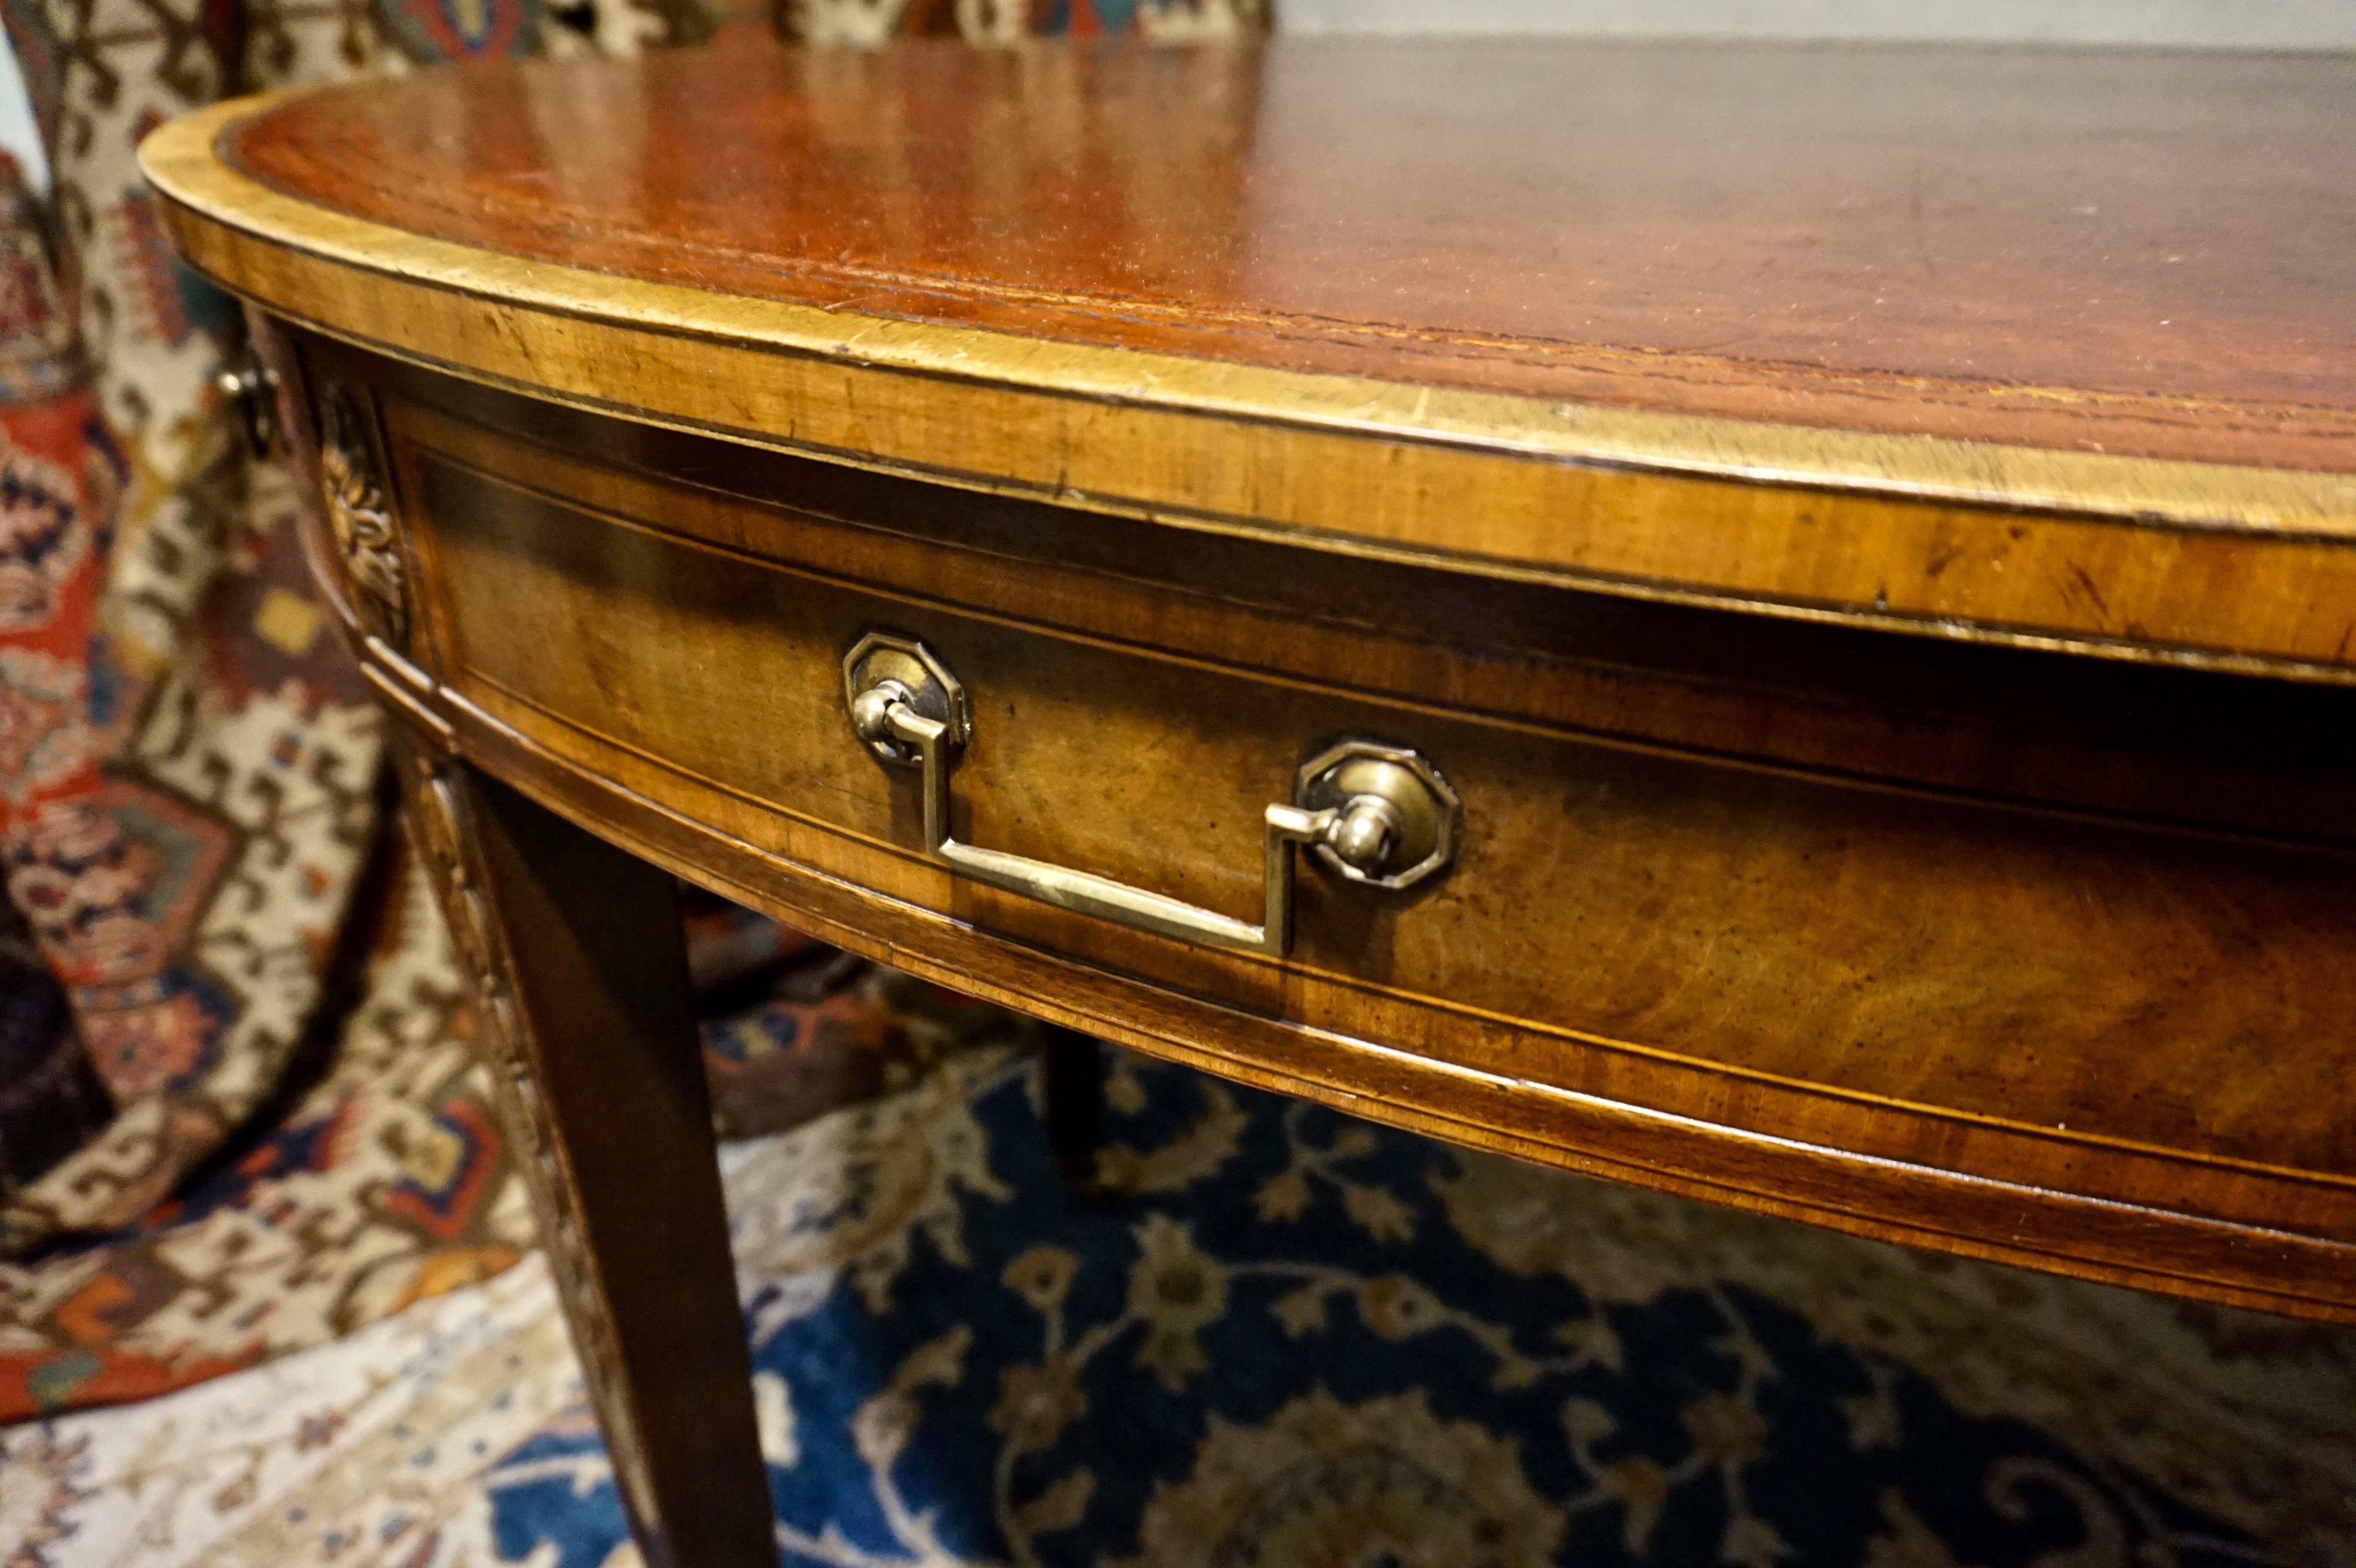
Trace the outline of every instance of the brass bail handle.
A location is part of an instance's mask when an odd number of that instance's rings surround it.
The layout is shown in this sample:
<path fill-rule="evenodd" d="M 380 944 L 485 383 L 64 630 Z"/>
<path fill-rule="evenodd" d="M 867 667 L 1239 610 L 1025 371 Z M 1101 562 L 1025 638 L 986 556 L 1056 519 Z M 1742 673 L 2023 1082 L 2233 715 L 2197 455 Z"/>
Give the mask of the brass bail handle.
<path fill-rule="evenodd" d="M 1440 872 L 1452 861 L 1462 822 L 1461 801 L 1434 768 L 1413 751 L 1365 741 L 1347 741 L 1322 752 L 1297 771 L 1293 801 L 1266 805 L 1265 911 L 1258 925 L 1087 872 L 956 841 L 948 831 L 950 760 L 970 737 L 970 710 L 964 690 L 933 652 L 912 638 L 878 631 L 862 637 L 844 657 L 845 698 L 853 730 L 883 763 L 921 769 L 926 853 L 971 879 L 1053 904 L 1175 938 L 1282 957 L 1290 938 L 1293 846 L 1310 848 L 1328 869 L 1349 880 L 1386 889 L 1405 889 Z"/>

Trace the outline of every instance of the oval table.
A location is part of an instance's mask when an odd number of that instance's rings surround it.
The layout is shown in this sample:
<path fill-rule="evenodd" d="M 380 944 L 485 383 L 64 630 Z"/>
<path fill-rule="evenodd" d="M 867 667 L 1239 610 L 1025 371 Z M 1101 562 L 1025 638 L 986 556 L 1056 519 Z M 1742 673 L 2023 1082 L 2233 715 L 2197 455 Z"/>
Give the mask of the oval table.
<path fill-rule="evenodd" d="M 743 41 L 631 63 L 479 66 L 217 107 L 161 129 L 141 156 L 187 260 L 245 301 L 280 424 L 316 494 L 313 565 L 401 735 L 407 802 L 470 972 L 596 1406 L 648 1562 L 722 1566 L 775 1561 L 672 889 L 684 877 L 856 952 L 1137 1049 L 1462 1142 L 1881 1238 L 2286 1313 L 2356 1323 L 2356 130 L 2345 58 L 1885 48 L 1287 43 L 1261 50 L 910 48 L 870 57 Z"/>

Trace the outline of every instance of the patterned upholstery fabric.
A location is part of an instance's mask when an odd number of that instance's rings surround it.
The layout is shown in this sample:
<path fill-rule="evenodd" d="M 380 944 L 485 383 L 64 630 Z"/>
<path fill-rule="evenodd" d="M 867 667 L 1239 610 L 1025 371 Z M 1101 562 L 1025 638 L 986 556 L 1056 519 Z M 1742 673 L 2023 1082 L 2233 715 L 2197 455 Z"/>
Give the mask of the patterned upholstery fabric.
<path fill-rule="evenodd" d="M 1161 43 L 1248 37 L 1267 28 L 1269 0 L 780 0 L 778 24 L 787 36 L 812 43 L 876 46 L 902 37 L 958 34 L 975 43 L 1003 45 L 1031 35 L 1095 36 L 1130 33 Z"/>
<path fill-rule="evenodd" d="M 409 947 L 369 963 L 364 933 L 382 913 L 354 903 L 381 825 L 380 720 L 306 581 L 291 525 L 296 496 L 282 467 L 252 460 L 211 380 L 241 339 L 234 304 L 177 263 L 133 161 L 136 143 L 155 123 L 231 90 L 304 84 L 471 52 L 626 46 L 704 28 L 702 14 L 618 5 L 552 26 L 531 0 L 250 7 L 166 0 L 10 0 L 4 12 L 51 151 L 61 269 L 51 270 L 28 203 L 12 178 L 0 220 L 0 849 L 16 944 L 0 951 L 27 980 L 0 1015 L 0 1253 L 38 1259 L 0 1272 L 0 1414 L 146 1393 L 320 1339 L 444 1282 L 512 1262 L 528 1240 L 487 1109 L 465 1072 L 463 1014 L 438 935 L 412 920 Z M 269 1206 L 222 1206 L 201 1194 L 270 1168 L 281 1179 Z M 321 1110 L 297 1092 L 332 1053 L 330 1114 L 271 1132 L 273 1117 Z"/>

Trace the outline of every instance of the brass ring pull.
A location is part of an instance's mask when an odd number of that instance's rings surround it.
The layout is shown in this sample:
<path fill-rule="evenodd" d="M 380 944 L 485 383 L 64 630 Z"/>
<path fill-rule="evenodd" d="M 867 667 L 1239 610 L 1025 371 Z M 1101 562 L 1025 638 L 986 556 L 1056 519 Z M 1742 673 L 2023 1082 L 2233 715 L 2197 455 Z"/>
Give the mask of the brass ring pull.
<path fill-rule="evenodd" d="M 1294 845 L 1313 848 L 1330 869 L 1351 880 L 1386 889 L 1405 888 L 1443 870 L 1452 859 L 1461 827 L 1461 803 L 1437 771 L 1414 752 L 1355 741 L 1333 747 L 1298 770 L 1294 802 L 1266 806 L 1264 922 L 1257 925 L 1094 874 L 956 841 L 949 833 L 949 776 L 952 756 L 970 736 L 969 709 L 962 688 L 927 647 L 892 633 L 870 633 L 844 658 L 845 697 L 854 731 L 882 762 L 921 769 L 926 855 L 979 881 L 1061 907 L 1178 939 L 1282 957 L 1290 941 Z"/>

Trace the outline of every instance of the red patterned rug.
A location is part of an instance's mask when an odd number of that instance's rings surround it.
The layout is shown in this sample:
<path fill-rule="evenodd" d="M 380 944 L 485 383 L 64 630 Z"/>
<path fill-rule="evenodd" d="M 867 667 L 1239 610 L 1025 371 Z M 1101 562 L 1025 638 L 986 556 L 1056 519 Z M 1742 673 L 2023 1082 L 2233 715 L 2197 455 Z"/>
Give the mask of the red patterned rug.
<path fill-rule="evenodd" d="M 171 1201 L 108 1233 L 0 1266 L 0 1421 L 147 1397 L 318 1344 L 511 1266 L 533 1245 L 525 1197 L 468 1045 L 473 1027 L 439 917 L 417 870 L 397 855 L 376 899 L 358 1002 L 258 1135 L 228 1147 Z M 720 1127 L 732 1137 L 776 1132 L 904 1085 L 974 1029 L 1002 1015 L 856 961 L 720 901 L 690 895 L 686 906 L 692 959 L 705 1008 L 705 1052 Z"/>

